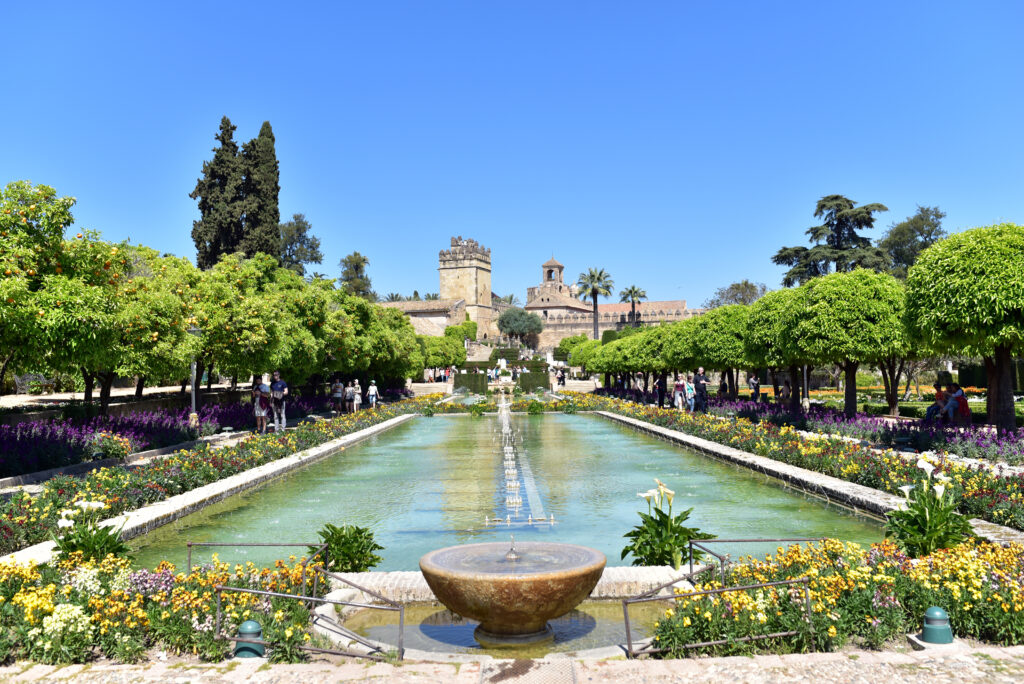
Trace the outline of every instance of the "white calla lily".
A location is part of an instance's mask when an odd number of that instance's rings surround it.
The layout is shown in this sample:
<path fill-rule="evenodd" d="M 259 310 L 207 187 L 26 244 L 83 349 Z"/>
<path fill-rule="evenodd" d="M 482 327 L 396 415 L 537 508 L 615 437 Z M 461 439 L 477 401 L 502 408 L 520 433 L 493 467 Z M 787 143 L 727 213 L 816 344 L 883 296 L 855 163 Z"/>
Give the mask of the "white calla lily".
<path fill-rule="evenodd" d="M 926 473 L 926 476 L 930 478 L 935 468 L 935 466 L 928 462 L 923 458 L 918 460 L 916 466 Z"/>
<path fill-rule="evenodd" d="M 937 497 L 941 499 L 944 493 L 945 489 L 945 485 L 940 483 L 941 484 L 936 484 L 932 487 Z"/>
<path fill-rule="evenodd" d="M 909 499 L 909 495 L 911 490 L 915 488 L 913 485 L 904 485 L 900 487 L 899 486 L 899 490 L 903 492 L 905 498 Z"/>
<path fill-rule="evenodd" d="M 57 526 L 60 528 L 66 528 L 74 526 L 74 521 L 64 518 L 62 518 L 57 521 Z"/>

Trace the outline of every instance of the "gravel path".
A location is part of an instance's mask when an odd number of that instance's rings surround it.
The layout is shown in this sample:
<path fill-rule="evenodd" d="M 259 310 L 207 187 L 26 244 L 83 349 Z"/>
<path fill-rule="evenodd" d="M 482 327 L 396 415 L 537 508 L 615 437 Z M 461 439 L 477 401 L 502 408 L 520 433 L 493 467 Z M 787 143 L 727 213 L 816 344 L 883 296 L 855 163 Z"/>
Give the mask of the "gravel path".
<path fill-rule="evenodd" d="M 302 665 L 269 665 L 263 659 L 242 660 L 213 665 L 172 658 L 133 666 L 118 665 L 106 661 L 60 668 L 22 663 L 0 668 L 1 682 L 80 682 L 102 684 L 125 684 L 139 682 L 202 682 L 206 683 L 251 682 L 266 684 L 304 684 L 353 681 L 397 683 L 496 684 L 503 682 L 522 684 L 574 684 L 578 682 L 627 682 L 634 684 L 677 682 L 751 683 L 828 682 L 852 683 L 903 682 L 938 684 L 961 682 L 1019 682 L 1024 680 L 1024 646 L 1004 648 L 988 647 L 919 652 L 853 652 L 771 656 L 628 661 L 624 659 L 578 660 L 555 656 L 548 660 L 493 660 L 458 664 L 452 663 L 407 662 L 397 665 L 348 660 L 333 656 L 321 657 Z"/>

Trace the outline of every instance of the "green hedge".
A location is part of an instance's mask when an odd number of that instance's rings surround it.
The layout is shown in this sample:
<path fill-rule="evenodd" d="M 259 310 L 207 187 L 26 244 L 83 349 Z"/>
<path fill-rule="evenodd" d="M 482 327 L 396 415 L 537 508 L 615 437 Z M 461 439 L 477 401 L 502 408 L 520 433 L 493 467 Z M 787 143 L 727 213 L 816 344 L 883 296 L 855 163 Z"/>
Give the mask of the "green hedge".
<path fill-rule="evenodd" d="M 958 367 L 958 382 L 961 386 L 968 387 L 972 387 L 987 388 L 987 374 L 984 365 L 972 364 L 960 364 Z M 1014 392 L 1019 392 L 1024 386 L 1024 359 L 1017 359 L 1014 361 L 1013 376 L 1013 388 Z"/>
<path fill-rule="evenodd" d="M 496 362 L 502 358 L 506 359 L 510 363 L 518 360 L 520 351 L 520 348 L 510 347 L 497 347 L 492 352 L 490 356 L 490 362 Z"/>
<path fill-rule="evenodd" d="M 929 404 L 920 404 L 908 405 L 901 403 L 899 407 L 900 417 L 924 419 Z M 982 404 L 971 403 L 972 420 L 973 424 L 985 424 L 987 420 L 987 411 Z M 865 403 L 862 407 L 864 413 L 870 415 L 888 415 L 888 409 L 886 405 Z M 1017 426 L 1024 426 L 1024 404 L 1017 404 L 1015 407 Z"/>
<path fill-rule="evenodd" d="M 478 394 L 482 395 L 486 394 L 488 387 L 488 382 L 487 375 L 482 373 L 469 372 L 465 373 L 458 373 L 454 375 L 454 389 L 457 390 L 464 387 L 474 394 Z"/>
<path fill-rule="evenodd" d="M 539 388 L 546 389 L 550 389 L 550 379 L 548 373 L 544 372 L 531 372 L 520 374 L 517 381 L 517 385 L 525 392 L 529 393 Z"/>
<path fill-rule="evenodd" d="M 508 366 L 519 366 L 526 367 L 530 373 L 537 372 L 546 373 L 547 369 L 547 365 L 546 361 L 509 361 Z M 465 368 L 470 373 L 478 368 L 485 370 L 495 368 L 496 362 L 486 362 L 472 361 L 464 363 L 461 368 Z"/>

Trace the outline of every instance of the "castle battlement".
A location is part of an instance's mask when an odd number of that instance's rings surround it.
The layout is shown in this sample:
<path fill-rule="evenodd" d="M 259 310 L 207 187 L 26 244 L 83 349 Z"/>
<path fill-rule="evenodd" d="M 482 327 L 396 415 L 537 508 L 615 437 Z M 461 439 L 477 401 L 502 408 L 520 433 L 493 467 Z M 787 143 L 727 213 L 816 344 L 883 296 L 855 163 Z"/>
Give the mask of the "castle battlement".
<path fill-rule="evenodd" d="M 469 259 L 480 259 L 490 263 L 490 249 L 484 247 L 475 240 L 459 236 L 451 238 L 451 248 L 447 250 L 441 250 L 439 253 L 439 260 L 442 264 L 448 261 L 453 261 Z"/>

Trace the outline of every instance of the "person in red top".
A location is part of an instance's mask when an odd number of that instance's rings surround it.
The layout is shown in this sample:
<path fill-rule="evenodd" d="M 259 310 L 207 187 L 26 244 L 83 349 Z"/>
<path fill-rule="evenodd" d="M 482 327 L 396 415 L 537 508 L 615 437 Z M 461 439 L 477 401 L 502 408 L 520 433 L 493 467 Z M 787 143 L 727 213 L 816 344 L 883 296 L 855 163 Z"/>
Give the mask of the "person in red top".
<path fill-rule="evenodd" d="M 925 420 L 930 422 L 939 414 L 944 410 L 948 396 L 942 391 L 941 384 L 935 383 L 933 386 L 935 390 L 935 396 L 933 404 L 929 406 L 926 412 Z"/>

